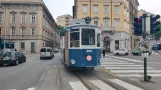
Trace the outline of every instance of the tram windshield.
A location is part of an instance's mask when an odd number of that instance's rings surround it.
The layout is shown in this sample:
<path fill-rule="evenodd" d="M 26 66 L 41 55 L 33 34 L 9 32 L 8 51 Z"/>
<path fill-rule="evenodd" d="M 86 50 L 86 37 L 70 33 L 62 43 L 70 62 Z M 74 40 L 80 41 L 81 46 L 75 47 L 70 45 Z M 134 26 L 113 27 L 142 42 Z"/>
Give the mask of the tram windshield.
<path fill-rule="evenodd" d="M 95 29 L 93 29 L 83 28 L 82 31 L 82 45 L 95 45 Z"/>

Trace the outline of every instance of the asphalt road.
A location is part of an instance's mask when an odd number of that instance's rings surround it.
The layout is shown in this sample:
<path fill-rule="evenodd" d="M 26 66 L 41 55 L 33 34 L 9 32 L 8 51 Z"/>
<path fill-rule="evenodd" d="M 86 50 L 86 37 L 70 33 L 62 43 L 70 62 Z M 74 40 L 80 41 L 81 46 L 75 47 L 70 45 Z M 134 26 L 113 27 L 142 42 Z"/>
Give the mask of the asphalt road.
<path fill-rule="evenodd" d="M 37 85 L 46 68 L 50 66 L 53 66 L 54 65 L 56 60 L 60 60 L 58 54 L 55 54 L 55 57 L 53 59 L 49 60 L 40 60 L 39 58 L 39 54 L 35 55 L 27 55 L 27 59 L 25 63 L 20 64 L 17 66 L 8 66 L 0 67 L 0 90 L 34 90 L 34 89 Z"/>

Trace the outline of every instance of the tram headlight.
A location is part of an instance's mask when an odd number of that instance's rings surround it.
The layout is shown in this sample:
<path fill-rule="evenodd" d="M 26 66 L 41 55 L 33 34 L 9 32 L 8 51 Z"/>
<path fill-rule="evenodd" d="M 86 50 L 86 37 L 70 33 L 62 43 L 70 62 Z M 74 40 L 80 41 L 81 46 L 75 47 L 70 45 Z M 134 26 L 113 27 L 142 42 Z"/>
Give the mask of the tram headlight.
<path fill-rule="evenodd" d="M 92 60 L 92 56 L 90 55 L 89 55 L 86 57 L 87 61 L 91 61 Z"/>
<path fill-rule="evenodd" d="M 75 64 L 75 60 L 72 59 L 71 62 L 71 64 Z"/>

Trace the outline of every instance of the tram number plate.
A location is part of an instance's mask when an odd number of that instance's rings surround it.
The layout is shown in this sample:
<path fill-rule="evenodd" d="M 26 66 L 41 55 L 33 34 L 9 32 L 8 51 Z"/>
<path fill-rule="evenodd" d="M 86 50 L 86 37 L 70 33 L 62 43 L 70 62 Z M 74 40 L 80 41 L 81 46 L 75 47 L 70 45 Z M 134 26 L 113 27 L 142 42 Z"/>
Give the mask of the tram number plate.
<path fill-rule="evenodd" d="M 92 52 L 92 50 L 88 50 L 85 52 Z"/>

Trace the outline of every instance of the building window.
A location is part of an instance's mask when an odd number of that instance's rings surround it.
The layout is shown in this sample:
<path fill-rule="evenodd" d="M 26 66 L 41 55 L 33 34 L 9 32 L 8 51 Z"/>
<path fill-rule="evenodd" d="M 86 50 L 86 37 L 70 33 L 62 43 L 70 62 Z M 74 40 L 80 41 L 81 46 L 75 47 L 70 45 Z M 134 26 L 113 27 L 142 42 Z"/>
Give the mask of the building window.
<path fill-rule="evenodd" d="M 124 20 L 124 29 L 126 29 L 126 20 Z"/>
<path fill-rule="evenodd" d="M 16 14 L 11 14 L 11 23 L 16 23 Z"/>
<path fill-rule="evenodd" d="M 25 42 L 21 42 L 21 49 L 25 49 Z"/>
<path fill-rule="evenodd" d="M 25 28 L 21 28 L 21 34 L 23 38 L 25 35 Z"/>
<path fill-rule="evenodd" d="M 15 27 L 11 27 L 11 35 L 15 35 L 15 30 L 16 28 Z"/>
<path fill-rule="evenodd" d="M 109 6 L 108 5 L 104 5 L 104 13 L 107 14 L 108 12 L 108 8 Z"/>
<path fill-rule="evenodd" d="M 35 28 L 31 28 L 31 34 L 32 36 L 36 35 L 36 31 Z"/>
<path fill-rule="evenodd" d="M 105 19 L 107 20 L 104 20 L 104 27 L 108 27 L 109 25 L 109 19 Z"/>
<path fill-rule="evenodd" d="M 94 20 L 94 25 L 98 25 L 98 20 Z"/>
<path fill-rule="evenodd" d="M 117 14 L 119 13 L 119 6 L 116 6 L 115 4 L 114 9 L 114 13 Z"/>
<path fill-rule="evenodd" d="M 26 14 L 21 14 L 21 23 L 26 23 Z"/>
<path fill-rule="evenodd" d="M 82 11 L 83 9 L 83 13 L 87 13 L 88 11 L 88 6 L 87 8 L 88 5 L 87 4 L 83 4 L 82 7 L 83 7 Z"/>
<path fill-rule="evenodd" d="M 128 15 L 126 13 L 126 8 L 124 8 L 124 16 Z"/>
<path fill-rule="evenodd" d="M 116 40 L 115 43 L 115 50 L 118 50 L 119 48 L 119 40 Z"/>
<path fill-rule="evenodd" d="M 31 14 L 31 23 L 34 24 L 36 23 L 36 14 Z"/>
<path fill-rule="evenodd" d="M 119 28 L 120 24 L 120 20 L 118 19 L 114 19 L 114 22 L 115 28 Z"/>
<path fill-rule="evenodd" d="M 0 23 L 2 23 L 3 15 L 4 14 L 0 13 Z"/>
<path fill-rule="evenodd" d="M 94 13 L 98 13 L 98 5 L 93 5 L 93 7 Z"/>

